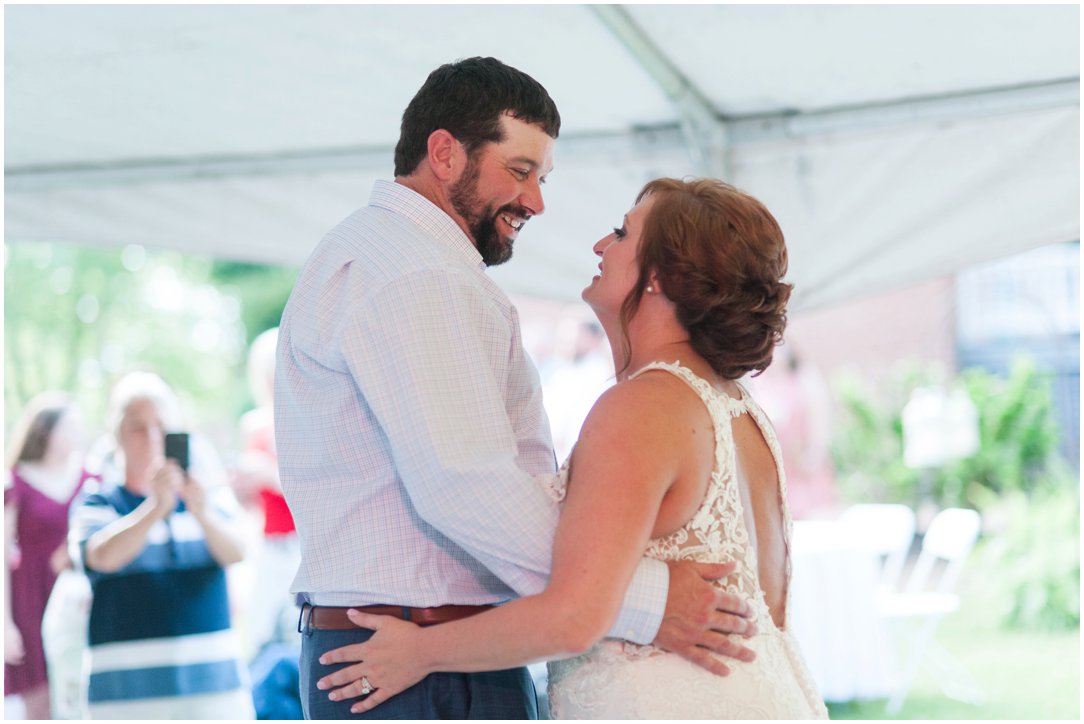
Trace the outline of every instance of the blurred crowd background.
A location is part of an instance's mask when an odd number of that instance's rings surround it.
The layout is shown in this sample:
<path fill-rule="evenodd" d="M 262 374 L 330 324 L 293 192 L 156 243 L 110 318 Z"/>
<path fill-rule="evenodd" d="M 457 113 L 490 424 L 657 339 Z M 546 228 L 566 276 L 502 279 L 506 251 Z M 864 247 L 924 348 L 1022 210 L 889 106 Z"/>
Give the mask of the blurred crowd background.
<path fill-rule="evenodd" d="M 766 373 L 748 381 L 781 433 L 793 514 L 799 521 L 833 521 L 855 503 L 901 503 L 917 513 L 916 546 L 938 510 L 961 507 L 980 511 L 983 529 L 964 576 L 964 590 L 983 600 L 983 620 L 1006 636 L 1054 637 L 1062 643 L 1039 648 L 1049 664 L 1078 666 L 1079 592 L 1079 244 L 1046 247 L 905 289 L 794 315 L 775 362 Z M 296 273 L 294 268 L 242 264 L 143 249 L 15 243 L 5 245 L 5 426 L 10 468 L 12 436 L 32 399 L 46 391 L 66 394 L 74 422 L 61 426 L 68 493 L 86 477 L 71 470 L 100 474 L 115 443 L 108 413 L 110 387 L 134 369 L 156 373 L 177 392 L 184 428 L 197 432 L 220 457 L 220 484 L 241 504 L 235 524 L 249 542 L 246 560 L 228 567 L 231 617 L 250 671 L 248 686 L 266 680 L 277 662 L 291 657 L 293 612 L 287 590 L 297 560 L 287 510 L 277 494 L 268 386 L 275 328 Z M 565 457 L 592 402 L 614 379 L 609 347 L 586 306 L 518 298 L 526 346 L 539 367 L 559 458 Z M 69 619 L 50 634 L 60 658 L 78 662 L 85 628 Z M 53 691 L 53 718 L 85 716 L 85 689 Z M 60 574 L 68 605 L 89 607 L 87 586 L 73 572 Z M 879 716 L 859 700 L 834 704 L 834 716 Z M 19 539 L 8 521 L 7 570 L 19 570 Z M 1069 717 L 1078 711 L 1077 693 L 1045 705 Z M 998 685 L 975 672 L 987 699 L 996 698 Z M 8 697 L 8 717 L 24 703 Z M 65 559 L 55 569 L 71 571 Z"/>

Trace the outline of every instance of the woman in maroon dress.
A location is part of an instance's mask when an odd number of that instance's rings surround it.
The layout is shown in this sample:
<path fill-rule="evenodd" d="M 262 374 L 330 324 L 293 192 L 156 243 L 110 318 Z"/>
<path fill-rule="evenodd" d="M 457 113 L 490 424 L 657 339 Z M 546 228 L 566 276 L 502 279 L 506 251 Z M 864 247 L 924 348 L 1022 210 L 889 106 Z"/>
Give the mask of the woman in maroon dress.
<path fill-rule="evenodd" d="M 79 413 L 67 396 L 57 393 L 44 393 L 31 400 L 17 425 L 9 447 L 9 476 L 5 490 L 5 592 L 8 604 L 5 608 L 5 696 L 19 694 L 24 700 L 27 719 L 50 719 L 48 682 L 41 630 L 44 610 L 59 571 L 70 565 L 65 544 L 68 527 L 68 510 L 85 478 L 82 468 L 83 429 Z"/>

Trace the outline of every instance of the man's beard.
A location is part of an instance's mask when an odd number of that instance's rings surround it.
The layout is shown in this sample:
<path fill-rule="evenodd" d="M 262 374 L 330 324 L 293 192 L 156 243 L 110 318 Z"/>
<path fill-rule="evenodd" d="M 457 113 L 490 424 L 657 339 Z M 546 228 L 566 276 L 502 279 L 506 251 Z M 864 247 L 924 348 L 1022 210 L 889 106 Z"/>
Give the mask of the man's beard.
<path fill-rule="evenodd" d="M 466 222 L 482 260 L 488 266 L 500 265 L 512 257 L 514 239 L 501 237 L 497 230 L 497 218 L 505 212 L 514 217 L 526 218 L 527 214 L 520 207 L 510 204 L 493 211 L 491 206 L 484 206 L 479 197 L 477 186 L 480 173 L 480 169 L 474 158 L 470 158 L 462 176 L 450 190 L 450 200 L 454 209 Z"/>

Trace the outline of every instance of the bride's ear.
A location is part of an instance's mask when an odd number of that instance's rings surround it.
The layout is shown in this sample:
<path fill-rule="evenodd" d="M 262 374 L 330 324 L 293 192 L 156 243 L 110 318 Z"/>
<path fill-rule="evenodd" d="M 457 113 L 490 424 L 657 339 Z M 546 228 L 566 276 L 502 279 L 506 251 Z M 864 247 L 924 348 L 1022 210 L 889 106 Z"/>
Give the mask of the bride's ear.
<path fill-rule="evenodd" d="M 653 295 L 657 294 L 665 296 L 665 294 L 659 281 L 656 273 L 653 270 L 649 275 L 647 284 L 644 290 L 648 295 Z"/>

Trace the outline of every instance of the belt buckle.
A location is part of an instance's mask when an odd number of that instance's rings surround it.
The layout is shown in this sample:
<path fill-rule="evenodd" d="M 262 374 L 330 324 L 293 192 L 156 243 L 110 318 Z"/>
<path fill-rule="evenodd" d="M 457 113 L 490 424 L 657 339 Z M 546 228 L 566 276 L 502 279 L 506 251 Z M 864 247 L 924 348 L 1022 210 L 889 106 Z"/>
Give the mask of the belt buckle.
<path fill-rule="evenodd" d="M 302 604 L 299 613 L 299 617 L 297 627 L 297 631 L 299 634 L 303 634 L 307 633 L 307 629 L 311 628 L 312 611 L 313 607 L 310 603 L 306 602 Z M 306 613 L 308 613 L 308 617 L 306 620 Z"/>

